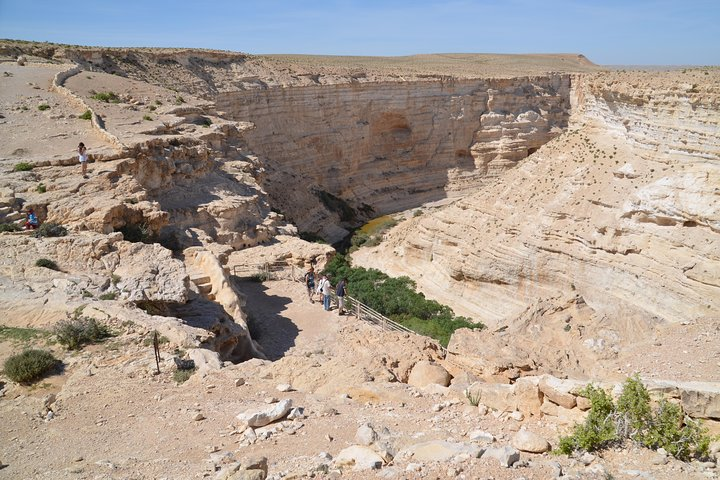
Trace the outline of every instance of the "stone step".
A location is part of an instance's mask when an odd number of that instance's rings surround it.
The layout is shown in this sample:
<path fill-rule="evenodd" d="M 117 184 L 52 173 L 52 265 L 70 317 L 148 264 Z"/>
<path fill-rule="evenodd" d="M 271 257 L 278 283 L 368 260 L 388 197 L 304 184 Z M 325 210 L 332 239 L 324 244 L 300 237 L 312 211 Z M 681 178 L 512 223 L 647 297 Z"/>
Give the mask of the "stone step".
<path fill-rule="evenodd" d="M 201 283 L 196 285 L 200 293 L 205 295 L 209 294 L 212 290 L 212 284 L 208 283 Z"/>

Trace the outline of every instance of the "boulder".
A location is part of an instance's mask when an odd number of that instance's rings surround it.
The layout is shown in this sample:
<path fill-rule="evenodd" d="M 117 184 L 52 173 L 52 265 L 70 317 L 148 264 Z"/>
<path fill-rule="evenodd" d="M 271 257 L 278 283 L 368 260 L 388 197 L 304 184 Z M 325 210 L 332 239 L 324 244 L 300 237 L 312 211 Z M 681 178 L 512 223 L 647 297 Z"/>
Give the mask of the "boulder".
<path fill-rule="evenodd" d="M 359 427 L 356 433 L 355 438 L 356 443 L 361 445 L 368 446 L 372 444 L 377 438 L 377 434 L 370 425 L 365 424 Z"/>
<path fill-rule="evenodd" d="M 543 453 L 550 450 L 550 443 L 544 438 L 539 435 L 524 429 L 522 429 L 516 433 L 511 442 L 512 446 L 521 451 L 533 453 Z"/>
<path fill-rule="evenodd" d="M 542 402 L 542 396 L 539 387 L 540 377 L 521 377 L 517 379 L 514 385 L 514 392 L 517 403 L 517 409 L 527 414 L 534 415 L 539 415 Z"/>
<path fill-rule="evenodd" d="M 587 412 L 584 412 L 578 409 L 566 409 L 550 401 L 546 397 L 541 407 L 541 412 L 545 415 L 552 417 L 554 417 L 554 421 L 564 425 L 573 425 L 576 423 L 582 423 L 587 415 Z"/>
<path fill-rule="evenodd" d="M 720 420 L 720 383 L 704 382 L 685 382 L 663 381 L 649 381 L 645 383 L 650 392 L 659 392 L 680 399 L 683 410 L 690 416 L 694 418 L 700 418 Z"/>
<path fill-rule="evenodd" d="M 450 384 L 451 377 L 445 368 L 439 365 L 424 360 L 416 363 L 411 372 L 408 379 L 408 384 L 417 387 L 421 388 L 431 384 L 437 384 L 446 387 Z"/>
<path fill-rule="evenodd" d="M 541 392 L 549 399 L 553 402 L 567 409 L 573 409 L 576 405 L 576 398 L 574 394 L 570 393 L 572 391 L 578 386 L 578 382 L 566 380 L 561 380 L 549 375 L 544 375 L 541 379 L 538 386 Z"/>
<path fill-rule="evenodd" d="M 200 373 L 205 373 L 211 370 L 218 370 L 222 368 L 222 361 L 220 358 L 218 353 L 207 349 L 197 348 L 188 350 L 188 355 Z"/>
<path fill-rule="evenodd" d="M 466 454 L 473 458 L 479 458 L 485 449 L 473 444 L 452 442 L 435 440 L 412 445 L 401 452 L 401 455 L 411 456 L 416 461 L 426 462 L 431 461 L 446 461 L 451 459 L 460 454 Z"/>
<path fill-rule="evenodd" d="M 354 445 L 344 449 L 338 453 L 334 460 L 335 465 L 339 467 L 348 467 L 352 466 L 354 470 L 380 469 L 384 463 L 383 458 L 377 453 L 368 447 L 359 445 Z"/>
<path fill-rule="evenodd" d="M 254 410 L 248 410 L 236 416 L 236 418 L 251 427 L 261 427 L 269 424 L 286 416 L 292 407 L 292 399 L 285 399 L 262 410 L 252 411 Z"/>
<path fill-rule="evenodd" d="M 469 387 L 470 394 L 478 398 L 482 404 L 499 411 L 513 411 L 517 409 L 518 400 L 515 396 L 515 385 L 478 382 Z"/>
<path fill-rule="evenodd" d="M 501 466 L 508 468 L 520 460 L 520 455 L 519 451 L 509 446 L 505 446 L 503 447 L 493 447 L 487 448 L 482 456 L 484 458 L 493 458 L 497 460 Z"/>

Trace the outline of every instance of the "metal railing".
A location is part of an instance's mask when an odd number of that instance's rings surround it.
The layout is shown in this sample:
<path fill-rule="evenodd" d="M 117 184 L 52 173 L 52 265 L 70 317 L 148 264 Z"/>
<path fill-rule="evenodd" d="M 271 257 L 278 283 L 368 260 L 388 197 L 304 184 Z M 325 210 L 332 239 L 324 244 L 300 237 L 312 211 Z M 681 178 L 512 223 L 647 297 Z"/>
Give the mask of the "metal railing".
<path fill-rule="evenodd" d="M 386 317 L 353 297 L 346 295 L 345 300 L 346 310 L 357 318 L 379 328 L 384 331 L 392 331 L 414 335 L 425 339 L 436 344 L 443 357 L 446 358 L 448 353 L 447 349 L 434 339 L 430 337 L 420 334 Z M 331 299 L 337 306 L 337 295 L 331 291 Z"/>

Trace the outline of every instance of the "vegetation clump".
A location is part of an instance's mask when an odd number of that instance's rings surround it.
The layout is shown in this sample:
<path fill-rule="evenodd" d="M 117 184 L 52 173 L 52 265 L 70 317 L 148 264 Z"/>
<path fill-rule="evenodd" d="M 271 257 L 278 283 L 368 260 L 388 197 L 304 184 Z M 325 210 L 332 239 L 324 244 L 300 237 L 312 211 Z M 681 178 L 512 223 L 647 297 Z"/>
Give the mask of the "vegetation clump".
<path fill-rule="evenodd" d="M 59 268 L 57 264 L 52 260 L 44 258 L 40 258 L 35 262 L 35 266 L 47 268 L 53 270 L 59 270 Z"/>
<path fill-rule="evenodd" d="M 36 231 L 35 236 L 39 238 L 42 237 L 58 237 L 67 235 L 67 229 L 61 225 L 56 223 L 51 222 L 47 222 L 40 225 Z"/>
<path fill-rule="evenodd" d="M 21 162 L 14 165 L 13 170 L 15 172 L 29 171 L 33 169 L 33 165 L 27 162 Z"/>
<path fill-rule="evenodd" d="M 127 224 L 118 230 L 122 233 L 125 240 L 135 243 L 141 242 L 144 243 L 153 243 L 154 237 L 152 230 L 145 224 L 138 225 L 136 224 Z"/>
<path fill-rule="evenodd" d="M 84 113 L 79 116 L 80 119 L 85 120 L 91 120 L 92 116 L 92 114 L 91 110 L 87 109 Z"/>
<path fill-rule="evenodd" d="M 629 440 L 651 449 L 663 448 L 670 454 L 684 462 L 694 458 L 703 458 L 708 455 L 711 438 L 700 422 L 684 415 L 680 406 L 664 400 L 660 401 L 657 410 L 652 411 L 649 393 L 637 375 L 627 379 L 623 386 L 622 392 L 616 406 L 608 393 L 597 387 L 590 385 L 580 393 L 590 399 L 592 406 L 584 423 L 576 425 L 572 435 L 560 438 L 558 452 L 569 455 L 576 451 L 593 451 L 602 449 L 625 440 Z"/>
<path fill-rule="evenodd" d="M 11 341 L 14 343 L 25 343 L 45 337 L 47 338 L 48 332 L 42 330 L 27 328 L 11 327 L 0 325 L 0 340 L 5 341 Z"/>
<path fill-rule="evenodd" d="M 38 106 L 38 110 L 43 111 L 47 110 L 51 108 L 48 104 L 41 104 L 39 105 Z"/>
<path fill-rule="evenodd" d="M 397 225 L 397 220 L 389 216 L 384 216 L 370 222 L 354 233 L 351 239 L 351 246 L 349 250 L 351 252 L 356 250 L 361 247 L 371 247 L 379 245 L 383 238 L 385 231 Z"/>
<path fill-rule="evenodd" d="M 190 369 L 176 369 L 173 375 L 173 379 L 177 384 L 181 384 L 187 381 L 192 375 L 195 372 L 196 368 Z"/>
<path fill-rule="evenodd" d="M 53 331 L 57 338 L 58 343 L 64 346 L 69 350 L 78 350 L 85 345 L 99 342 L 111 336 L 110 330 L 104 325 L 92 318 L 84 317 L 80 317 L 76 311 L 74 318 L 59 322 L 55 327 Z"/>
<path fill-rule="evenodd" d="M 20 231 L 21 227 L 17 224 L 13 223 L 4 223 L 0 224 L 0 232 L 11 232 Z"/>
<path fill-rule="evenodd" d="M 92 95 L 93 99 L 107 103 L 119 103 L 120 99 L 114 92 L 99 92 Z"/>
<path fill-rule="evenodd" d="M 459 328 L 481 329 L 485 326 L 480 323 L 473 323 L 470 319 L 455 315 L 451 308 L 432 300 L 427 300 L 422 293 L 415 292 L 416 283 L 407 277 L 393 278 L 377 270 L 351 266 L 349 261 L 345 256 L 338 254 L 328 264 L 324 273 L 329 274 L 335 279 L 348 278 L 348 294 L 385 316 L 420 334 L 435 338 L 442 346 L 447 346 L 452 333 Z"/>
<path fill-rule="evenodd" d="M 60 362 L 50 352 L 43 350 L 35 349 L 31 349 L 9 357 L 4 364 L 4 373 L 13 381 L 20 383 L 30 383 L 35 380 L 42 378 L 45 374 L 56 366 Z"/>

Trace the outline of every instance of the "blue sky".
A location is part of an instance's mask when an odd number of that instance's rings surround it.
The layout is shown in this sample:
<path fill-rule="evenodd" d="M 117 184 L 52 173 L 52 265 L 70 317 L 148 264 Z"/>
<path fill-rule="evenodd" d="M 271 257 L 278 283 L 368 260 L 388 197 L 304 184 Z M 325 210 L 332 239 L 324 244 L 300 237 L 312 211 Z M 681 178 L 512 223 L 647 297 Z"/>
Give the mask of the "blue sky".
<path fill-rule="evenodd" d="M 7 38 L 98 46 L 139 46 L 211 48 L 253 53 L 293 53 L 339 55 L 406 55 L 420 53 L 582 53 L 598 64 L 720 65 L 720 0 L 449 0 L 334 0 L 304 1 L 280 0 L 237 1 L 86 0 L 0 0 L 0 38 Z"/>

